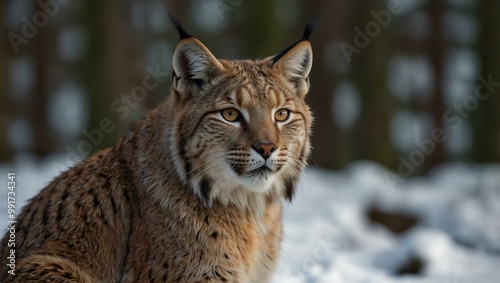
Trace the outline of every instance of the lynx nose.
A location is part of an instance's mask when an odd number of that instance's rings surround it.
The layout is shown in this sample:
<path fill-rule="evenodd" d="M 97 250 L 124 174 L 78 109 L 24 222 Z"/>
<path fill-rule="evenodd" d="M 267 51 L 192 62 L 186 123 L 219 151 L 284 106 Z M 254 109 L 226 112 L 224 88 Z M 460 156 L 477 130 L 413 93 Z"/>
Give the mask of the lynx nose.
<path fill-rule="evenodd" d="M 276 150 L 276 145 L 272 143 L 260 143 L 255 146 L 252 145 L 252 146 L 264 159 L 268 159 L 272 153 Z"/>

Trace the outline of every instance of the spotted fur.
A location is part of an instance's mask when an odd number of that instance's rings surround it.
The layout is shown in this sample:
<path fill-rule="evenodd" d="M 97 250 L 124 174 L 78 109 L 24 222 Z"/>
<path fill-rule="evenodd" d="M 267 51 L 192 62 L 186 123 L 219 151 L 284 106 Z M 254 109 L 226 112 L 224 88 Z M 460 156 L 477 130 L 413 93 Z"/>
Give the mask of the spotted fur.
<path fill-rule="evenodd" d="M 8 275 L 6 263 L 0 266 L 0 282 L 229 282 L 254 283 L 268 282 L 277 262 L 281 237 L 281 199 L 292 200 L 297 182 L 310 150 L 309 141 L 312 119 L 309 109 L 304 100 L 309 88 L 308 76 L 312 65 L 312 52 L 308 37 L 312 28 L 306 28 L 307 36 L 280 55 L 258 60 L 227 61 L 217 59 L 201 42 L 184 31 L 180 22 L 174 21 L 181 37 L 173 56 L 173 79 L 171 95 L 162 105 L 151 111 L 111 148 L 99 152 L 60 175 L 30 201 L 19 216 L 16 228 L 16 276 Z M 0 256 L 5 261 L 10 251 L 5 236 L 0 245 Z M 225 109 L 238 116 L 232 121 L 225 116 Z"/>

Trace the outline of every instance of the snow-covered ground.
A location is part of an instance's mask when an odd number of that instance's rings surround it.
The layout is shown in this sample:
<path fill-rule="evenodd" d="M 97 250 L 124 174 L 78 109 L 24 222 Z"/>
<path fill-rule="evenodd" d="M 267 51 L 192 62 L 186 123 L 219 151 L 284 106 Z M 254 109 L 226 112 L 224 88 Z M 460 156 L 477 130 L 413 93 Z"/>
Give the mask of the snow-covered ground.
<path fill-rule="evenodd" d="M 425 178 L 416 178 L 394 184 L 395 176 L 384 168 L 371 162 L 356 162 L 341 172 L 333 172 L 315 168 L 307 170 L 301 181 L 300 191 L 292 205 L 286 205 L 284 217 L 285 232 L 281 262 L 274 282 L 314 282 L 335 283 L 404 282 L 475 283 L 500 282 L 500 165 L 484 165 L 448 164 L 436 169 Z M 374 207 L 381 211 L 408 215 L 419 220 L 413 227 L 398 236 L 384 227 L 370 221 L 367 212 Z M 396 275 L 401 268 L 415 260 L 420 262 L 419 274 Z"/>
<path fill-rule="evenodd" d="M 341 171 L 334 172 L 316 168 L 307 169 L 301 181 L 294 204 L 286 204 L 284 215 L 284 237 L 280 263 L 273 282 L 293 283 L 298 282 L 353 283 L 385 282 L 454 283 L 500 283 L 500 165 L 447 164 L 436 169 L 424 178 L 415 178 L 403 181 L 384 168 L 372 162 L 357 162 Z M 0 176 L 4 176 L 7 183 L 7 172 L 15 172 L 17 185 L 17 207 L 47 184 L 62 169 L 63 157 L 54 157 L 37 164 L 25 157 L 10 165 L 0 165 Z M 398 234 L 372 220 L 369 211 L 407 216 L 416 223 L 403 233 Z M 7 213 L 5 198 L 0 203 L 0 224 L 6 227 Z"/>

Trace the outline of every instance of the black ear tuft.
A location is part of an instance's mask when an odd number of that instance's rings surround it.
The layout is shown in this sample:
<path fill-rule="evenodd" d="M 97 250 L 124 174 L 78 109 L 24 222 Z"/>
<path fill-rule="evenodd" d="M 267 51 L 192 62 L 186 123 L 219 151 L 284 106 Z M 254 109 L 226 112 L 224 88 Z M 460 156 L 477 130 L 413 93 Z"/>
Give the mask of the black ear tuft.
<path fill-rule="evenodd" d="M 315 16 L 307 21 L 303 36 L 301 40 L 309 40 L 309 38 L 316 25 L 319 23 L 320 17 L 321 16 Z"/>
<path fill-rule="evenodd" d="M 173 25 L 177 30 L 181 39 L 192 37 L 193 36 L 186 32 L 182 24 L 179 19 L 172 14 L 171 13 L 167 13 L 169 14 L 169 17 Z"/>
<path fill-rule="evenodd" d="M 289 51 L 296 45 L 300 42 L 306 40 L 308 41 L 310 36 L 311 35 L 314 28 L 318 23 L 320 19 L 320 16 L 315 16 L 307 21 L 304 33 L 301 39 L 290 46 L 273 57 L 273 64 L 275 63 Z"/>

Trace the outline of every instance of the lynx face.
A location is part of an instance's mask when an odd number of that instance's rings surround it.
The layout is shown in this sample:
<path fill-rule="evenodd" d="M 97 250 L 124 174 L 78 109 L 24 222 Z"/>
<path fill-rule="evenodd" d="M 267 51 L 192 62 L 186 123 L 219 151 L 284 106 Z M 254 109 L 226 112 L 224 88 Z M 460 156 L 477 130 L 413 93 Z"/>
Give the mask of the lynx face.
<path fill-rule="evenodd" d="M 309 87 L 308 77 L 312 63 L 312 52 L 310 44 L 307 40 L 300 41 L 279 55 L 256 61 L 247 60 L 237 61 L 218 60 L 199 40 L 186 34 L 177 45 L 173 59 L 173 94 L 175 117 L 170 144 L 171 151 L 179 177 L 187 184 L 209 205 L 215 198 L 223 202 L 244 206 L 252 194 L 264 194 L 270 197 L 284 197 L 291 201 L 295 189 L 295 185 L 304 166 L 309 152 L 309 137 L 312 117 L 304 99 Z"/>

